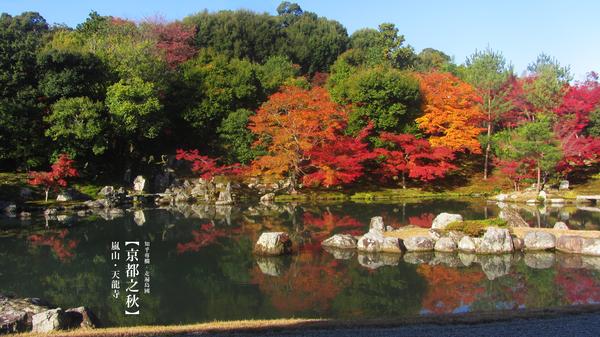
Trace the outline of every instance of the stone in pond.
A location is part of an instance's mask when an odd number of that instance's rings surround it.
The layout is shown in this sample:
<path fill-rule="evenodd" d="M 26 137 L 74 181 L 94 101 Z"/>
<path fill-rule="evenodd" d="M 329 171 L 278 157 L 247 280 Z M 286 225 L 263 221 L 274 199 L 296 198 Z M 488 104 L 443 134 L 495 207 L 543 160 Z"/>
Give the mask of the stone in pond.
<path fill-rule="evenodd" d="M 562 230 L 567 230 L 569 229 L 565 222 L 559 221 L 554 224 L 553 229 Z"/>
<path fill-rule="evenodd" d="M 352 235 L 346 234 L 336 234 L 322 242 L 322 246 L 326 246 L 341 249 L 357 249 L 357 241 Z"/>
<path fill-rule="evenodd" d="M 386 231 L 385 226 L 383 220 L 384 219 L 380 216 L 375 216 L 377 217 L 372 217 L 370 221 L 370 227 L 369 225 L 370 230 L 378 230 L 382 232 Z"/>
<path fill-rule="evenodd" d="M 526 250 L 545 250 L 554 249 L 556 244 L 556 239 L 554 235 L 550 233 L 539 231 L 531 231 L 526 233 L 524 237 L 524 246 Z"/>
<path fill-rule="evenodd" d="M 292 249 L 292 243 L 287 233 L 281 232 L 266 232 L 262 233 L 254 247 L 254 252 L 259 255 L 281 255 L 290 253 Z"/>
<path fill-rule="evenodd" d="M 431 228 L 434 229 L 444 229 L 448 226 L 447 225 L 454 222 L 463 221 L 463 217 L 459 214 L 443 213 L 438 214 L 434 220 L 433 220 Z"/>
<path fill-rule="evenodd" d="M 435 243 L 434 248 L 435 251 L 444 252 L 452 252 L 456 251 L 457 247 L 457 246 L 453 240 L 449 237 L 445 237 L 441 238 Z"/>
<path fill-rule="evenodd" d="M 97 326 L 97 319 L 95 315 L 87 307 L 82 306 L 75 308 L 67 309 L 65 312 L 68 322 L 68 327 L 73 328 L 92 329 Z"/>
<path fill-rule="evenodd" d="M 434 248 L 434 242 L 430 238 L 421 236 L 414 236 L 416 237 L 411 237 L 404 240 L 403 243 L 407 251 L 413 252 L 424 251 L 432 251 Z"/>
<path fill-rule="evenodd" d="M 140 193 L 144 191 L 146 180 L 143 176 L 139 175 L 134 179 L 133 186 L 133 190 L 136 192 Z"/>
<path fill-rule="evenodd" d="M 463 252 L 471 253 L 476 251 L 476 246 L 474 240 L 469 236 L 465 236 L 459 241 L 458 245 L 458 249 Z"/>
<path fill-rule="evenodd" d="M 32 320 L 32 333 L 46 333 L 59 330 L 66 328 L 67 324 L 67 317 L 64 312 L 61 308 L 58 308 L 49 310 L 33 315 Z"/>
<path fill-rule="evenodd" d="M 512 238 L 508 229 L 504 229 L 492 227 L 488 227 L 485 233 L 482 238 L 478 238 L 474 240 L 476 247 L 476 253 L 487 254 L 497 254 L 513 252 L 514 248 Z"/>

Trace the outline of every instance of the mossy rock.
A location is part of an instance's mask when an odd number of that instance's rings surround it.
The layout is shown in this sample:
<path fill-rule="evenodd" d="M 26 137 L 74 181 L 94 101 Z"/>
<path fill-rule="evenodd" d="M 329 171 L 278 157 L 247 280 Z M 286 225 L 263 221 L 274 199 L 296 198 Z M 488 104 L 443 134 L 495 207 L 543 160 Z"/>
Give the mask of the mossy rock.
<path fill-rule="evenodd" d="M 445 231 L 456 231 L 461 232 L 472 237 L 479 237 L 483 235 L 488 227 L 508 228 L 508 223 L 504 220 L 499 218 L 489 218 L 491 219 L 477 220 L 472 220 L 458 221 L 450 223 L 445 229 Z"/>

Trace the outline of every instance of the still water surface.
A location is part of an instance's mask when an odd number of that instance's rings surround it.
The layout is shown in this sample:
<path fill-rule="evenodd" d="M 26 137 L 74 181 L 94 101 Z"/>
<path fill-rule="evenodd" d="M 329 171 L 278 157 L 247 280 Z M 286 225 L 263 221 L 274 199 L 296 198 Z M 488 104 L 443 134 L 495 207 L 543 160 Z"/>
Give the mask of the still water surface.
<path fill-rule="evenodd" d="M 372 256 L 323 251 L 319 242 L 334 233 L 365 233 L 371 216 L 382 215 L 386 224 L 395 227 L 410 225 L 428 227 L 439 212 L 461 213 L 466 219 L 481 219 L 498 215 L 498 207 L 480 200 L 463 200 L 434 200 L 388 204 L 283 205 L 272 207 L 257 205 L 238 207 L 185 207 L 177 211 L 157 209 L 126 213 L 122 216 L 100 214 L 47 221 L 36 215 L 30 220 L 0 219 L 0 292 L 14 294 L 20 297 L 40 297 L 64 308 L 82 305 L 90 306 L 105 326 L 190 323 L 203 321 L 292 317 L 351 318 L 380 318 L 477 311 L 600 303 L 600 259 L 548 253 L 493 257 L 435 254 L 397 256 L 387 255 Z M 124 290 L 118 300 L 111 297 L 111 271 L 116 268 L 110 259 L 111 241 L 150 241 L 150 294 L 141 294 L 140 316 L 124 316 Z M 600 213 L 571 208 L 523 209 L 521 213 L 532 226 L 551 226 L 557 221 L 564 221 L 573 229 L 597 229 L 600 225 Z M 302 243 L 294 255 L 280 258 L 256 258 L 251 254 L 253 244 L 262 231 L 281 231 L 289 232 L 295 240 Z M 124 256 L 117 267 L 124 274 Z"/>

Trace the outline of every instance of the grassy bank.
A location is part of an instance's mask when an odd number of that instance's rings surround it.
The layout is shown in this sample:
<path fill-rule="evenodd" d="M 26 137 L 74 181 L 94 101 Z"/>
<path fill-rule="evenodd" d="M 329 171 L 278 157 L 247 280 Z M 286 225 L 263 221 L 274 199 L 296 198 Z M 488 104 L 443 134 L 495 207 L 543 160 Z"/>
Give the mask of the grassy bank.
<path fill-rule="evenodd" d="M 259 335 L 267 333 L 293 331 L 299 331 L 310 329 L 330 330 L 337 329 L 387 328 L 410 325 L 434 324 L 439 325 L 470 324 L 478 324 L 508 321 L 518 319 L 544 318 L 561 317 L 565 315 L 600 312 L 600 305 L 593 304 L 591 305 L 563 306 L 535 309 L 511 310 L 499 310 L 453 314 L 431 315 L 420 315 L 389 319 L 367 319 L 342 320 L 320 319 L 284 319 L 213 322 L 196 324 L 167 326 L 147 326 L 112 328 L 107 328 L 91 330 L 79 330 L 46 334 L 41 336 L 66 337 L 130 337 L 153 336 L 172 336 L 218 334 L 246 333 Z M 27 337 L 40 336 L 40 334 L 24 333 L 12 335 L 16 337 Z M 357 330 L 358 335 L 361 330 Z"/>

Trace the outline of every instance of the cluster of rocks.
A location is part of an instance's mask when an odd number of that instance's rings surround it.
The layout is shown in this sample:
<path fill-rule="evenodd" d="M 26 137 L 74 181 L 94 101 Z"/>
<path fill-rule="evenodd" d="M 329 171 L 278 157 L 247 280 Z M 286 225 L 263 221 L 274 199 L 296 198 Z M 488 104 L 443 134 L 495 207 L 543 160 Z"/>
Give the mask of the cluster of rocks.
<path fill-rule="evenodd" d="M 571 253 L 600 256 L 600 239 L 585 238 L 577 236 L 562 236 L 557 240 L 554 234 L 546 231 L 532 229 L 526 232 L 523 239 L 512 236 L 508 228 L 487 227 L 482 237 L 473 237 L 458 231 L 449 231 L 445 229 L 451 222 L 462 221 L 462 216 L 458 214 L 441 213 L 434 220 L 428 235 L 415 235 L 401 240 L 393 235 L 386 236 L 385 232 L 393 229 L 385 227 L 381 217 L 372 217 L 369 231 L 364 236 L 356 237 L 346 234 L 337 234 L 323 241 L 322 246 L 340 249 L 356 249 L 361 252 L 372 253 L 391 253 L 435 251 L 449 253 L 460 251 L 465 253 L 484 254 L 504 254 L 522 250 L 529 251 L 541 251 L 556 250 Z M 563 223 L 557 223 L 554 228 L 563 229 L 567 226 Z"/>
<path fill-rule="evenodd" d="M 30 331 L 36 333 L 45 333 L 53 331 L 81 328 L 88 329 L 95 328 L 98 324 L 96 316 L 87 308 L 83 307 L 72 308 L 65 310 L 59 308 L 55 308 L 45 301 L 37 298 L 16 298 L 4 295 L 0 295 L 0 333 L 25 332 Z"/>
<path fill-rule="evenodd" d="M 228 182 L 216 182 L 209 180 L 199 178 L 197 179 L 186 179 L 181 181 L 177 181 L 163 192 L 158 194 L 156 200 L 156 205 L 169 205 L 173 206 L 178 204 L 193 203 L 204 203 L 218 205 L 229 205 L 233 204 L 241 194 L 241 185 Z"/>

